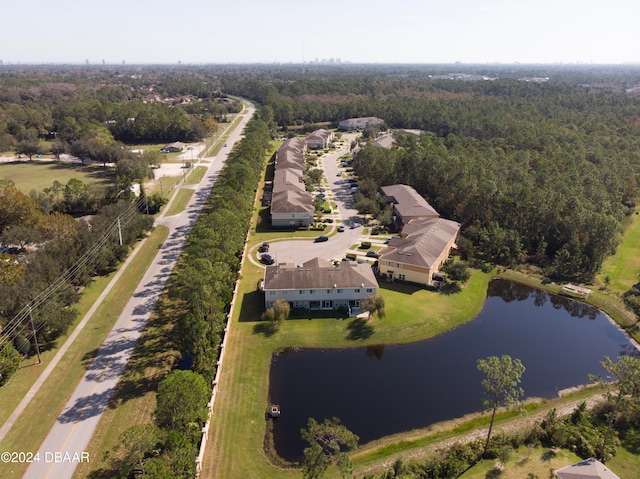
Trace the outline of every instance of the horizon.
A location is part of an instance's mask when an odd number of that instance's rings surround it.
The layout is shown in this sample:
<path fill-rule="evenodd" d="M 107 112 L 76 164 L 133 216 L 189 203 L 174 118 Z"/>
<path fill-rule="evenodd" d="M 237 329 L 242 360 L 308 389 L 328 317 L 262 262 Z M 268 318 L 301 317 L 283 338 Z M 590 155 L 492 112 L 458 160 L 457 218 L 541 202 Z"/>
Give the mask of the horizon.
<path fill-rule="evenodd" d="M 445 5 L 434 0 L 400 0 L 391 6 L 379 0 L 345 2 L 326 0 L 321 4 L 301 4 L 293 0 L 278 0 L 274 2 L 218 0 L 209 4 L 201 0 L 185 0 L 178 6 L 168 0 L 113 0 L 106 9 L 74 0 L 59 0 L 54 7 L 43 0 L 15 2 L 5 7 L 3 13 L 6 19 L 28 19 L 28 29 L 19 21 L 6 22 L 4 35 L 8 40 L 0 49 L 0 60 L 7 65 L 90 64 L 174 65 L 211 64 L 307 64 L 324 59 L 339 59 L 346 64 L 503 64 L 546 65 L 563 64 L 626 65 L 640 62 L 637 46 L 640 35 L 634 20 L 640 15 L 640 2 L 630 0 L 452 0 Z"/>

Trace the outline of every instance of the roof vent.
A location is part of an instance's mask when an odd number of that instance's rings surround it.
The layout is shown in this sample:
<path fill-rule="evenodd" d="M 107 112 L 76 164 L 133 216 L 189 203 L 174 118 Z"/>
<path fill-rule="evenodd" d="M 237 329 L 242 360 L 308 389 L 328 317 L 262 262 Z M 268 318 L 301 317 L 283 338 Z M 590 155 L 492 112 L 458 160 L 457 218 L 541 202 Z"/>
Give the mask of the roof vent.
<path fill-rule="evenodd" d="M 337 284 L 334 283 L 333 288 L 336 289 L 337 288 Z"/>
<path fill-rule="evenodd" d="M 408 255 L 406 256 L 410 256 L 413 254 L 410 252 L 405 253 Z"/>

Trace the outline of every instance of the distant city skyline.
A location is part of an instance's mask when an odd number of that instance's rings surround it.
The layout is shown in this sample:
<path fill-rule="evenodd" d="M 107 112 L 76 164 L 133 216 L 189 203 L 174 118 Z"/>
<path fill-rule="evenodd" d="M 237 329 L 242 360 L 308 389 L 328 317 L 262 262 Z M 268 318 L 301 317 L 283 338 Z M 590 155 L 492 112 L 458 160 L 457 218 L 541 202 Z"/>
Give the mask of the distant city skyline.
<path fill-rule="evenodd" d="M 303 63 L 386 63 L 543 64 L 566 63 L 623 64 L 640 62 L 639 44 L 640 32 L 635 23 L 640 13 L 640 2 L 633 0 L 453 0 L 446 2 L 431 0 L 400 0 L 396 2 L 353 0 L 349 2 L 329 0 L 304 4 L 298 0 L 243 0 L 187 0 L 177 3 L 166 0 L 113 0 L 107 4 L 62 0 L 52 3 L 41 0 L 13 2 L 3 8 L 5 21 L 0 57 L 3 64 L 130 64 Z"/>

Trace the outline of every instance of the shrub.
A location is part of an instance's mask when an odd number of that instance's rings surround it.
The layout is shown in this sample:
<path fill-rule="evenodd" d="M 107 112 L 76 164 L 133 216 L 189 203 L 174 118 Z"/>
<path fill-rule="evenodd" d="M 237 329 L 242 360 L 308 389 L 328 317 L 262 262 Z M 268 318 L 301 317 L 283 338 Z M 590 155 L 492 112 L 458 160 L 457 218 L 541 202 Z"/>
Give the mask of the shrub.
<path fill-rule="evenodd" d="M 16 372 L 20 364 L 21 357 L 19 352 L 8 344 L 4 349 L 0 350 L 0 386 L 5 385 Z"/>
<path fill-rule="evenodd" d="M 371 242 L 362 242 L 359 248 L 362 249 L 370 249 L 371 247 Z"/>

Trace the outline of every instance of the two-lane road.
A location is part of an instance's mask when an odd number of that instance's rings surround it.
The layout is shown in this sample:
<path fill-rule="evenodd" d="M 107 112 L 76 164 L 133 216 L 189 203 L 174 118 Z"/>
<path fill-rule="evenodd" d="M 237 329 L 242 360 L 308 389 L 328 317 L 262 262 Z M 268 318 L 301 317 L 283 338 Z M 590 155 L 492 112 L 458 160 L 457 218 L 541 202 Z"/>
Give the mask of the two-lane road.
<path fill-rule="evenodd" d="M 187 237 L 234 143 L 241 138 L 241 132 L 255 111 L 251 105 L 249 111 L 231 133 L 216 159 L 210 163 L 207 174 L 196 190 L 184 212 L 173 216 L 159 218 L 157 222 L 170 228 L 170 235 L 151 265 L 82 379 L 61 413 L 39 450 L 40 461 L 31 463 L 24 477 L 32 479 L 54 478 L 58 479 L 71 478 L 78 462 L 87 459 L 85 450 L 127 363 L 184 245 Z"/>

